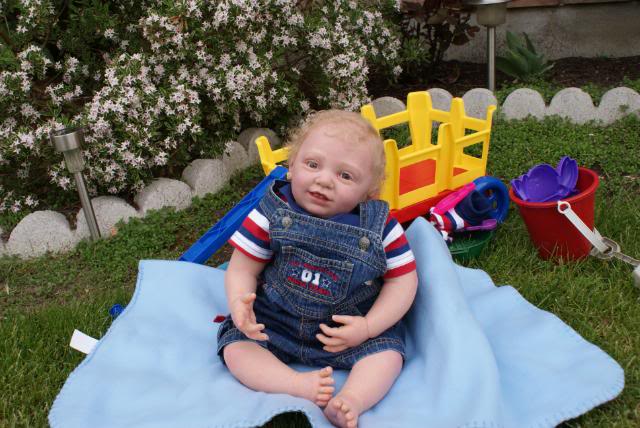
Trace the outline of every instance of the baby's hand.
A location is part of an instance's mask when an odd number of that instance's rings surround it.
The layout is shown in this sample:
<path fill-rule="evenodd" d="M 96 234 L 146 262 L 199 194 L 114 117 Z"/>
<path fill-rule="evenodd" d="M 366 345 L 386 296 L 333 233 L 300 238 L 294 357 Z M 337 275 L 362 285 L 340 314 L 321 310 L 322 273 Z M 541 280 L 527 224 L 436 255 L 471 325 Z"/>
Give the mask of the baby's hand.
<path fill-rule="evenodd" d="M 324 324 L 320 324 L 320 328 L 324 334 L 316 334 L 317 339 L 325 345 L 323 349 L 329 352 L 339 352 L 358 345 L 369 339 L 368 324 L 366 318 L 361 316 L 333 315 L 332 317 L 333 321 L 343 324 L 341 327 L 330 327 Z"/>
<path fill-rule="evenodd" d="M 232 319 L 236 327 L 250 339 L 259 340 L 268 340 L 268 335 L 261 331 L 265 328 L 265 324 L 258 324 L 256 318 L 253 308 L 253 303 L 256 298 L 256 293 L 246 293 L 231 302 L 231 313 Z"/>

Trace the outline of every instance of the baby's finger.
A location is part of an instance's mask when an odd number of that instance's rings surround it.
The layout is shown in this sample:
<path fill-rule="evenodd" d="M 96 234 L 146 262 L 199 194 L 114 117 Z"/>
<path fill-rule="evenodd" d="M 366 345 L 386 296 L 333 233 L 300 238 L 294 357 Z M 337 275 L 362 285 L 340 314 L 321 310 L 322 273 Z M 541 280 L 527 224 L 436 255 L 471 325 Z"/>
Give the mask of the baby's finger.
<path fill-rule="evenodd" d="M 250 332 L 258 332 L 262 331 L 265 327 L 265 326 L 266 325 L 262 324 L 250 323 L 252 324 L 248 324 L 245 329 Z"/>
<path fill-rule="evenodd" d="M 337 337 L 341 336 L 340 331 L 338 327 L 330 327 L 325 324 L 321 323 L 319 326 L 323 333 L 328 336 Z"/>
<path fill-rule="evenodd" d="M 333 346 L 337 346 L 342 345 L 346 342 L 343 339 L 339 338 L 328 337 L 322 334 L 317 334 L 316 337 L 319 341 L 326 345 Z"/>
<path fill-rule="evenodd" d="M 254 332 L 254 333 L 247 334 L 245 335 L 251 339 L 262 341 L 266 341 L 270 339 L 269 338 L 267 334 L 263 333 L 258 333 Z"/>
<path fill-rule="evenodd" d="M 339 346 L 327 346 L 323 347 L 324 350 L 328 352 L 337 353 L 335 352 L 340 352 L 347 349 L 349 347 L 346 345 L 341 345 Z"/>
<path fill-rule="evenodd" d="M 333 315 L 332 318 L 333 321 L 343 324 L 347 325 L 351 323 L 354 317 L 353 316 L 345 315 Z"/>

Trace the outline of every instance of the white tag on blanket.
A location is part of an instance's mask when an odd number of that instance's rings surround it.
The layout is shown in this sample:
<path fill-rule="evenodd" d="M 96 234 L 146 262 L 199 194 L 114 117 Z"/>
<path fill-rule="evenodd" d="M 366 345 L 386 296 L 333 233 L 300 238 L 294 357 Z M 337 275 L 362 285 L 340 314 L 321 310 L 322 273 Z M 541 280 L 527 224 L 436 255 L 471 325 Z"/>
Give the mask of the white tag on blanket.
<path fill-rule="evenodd" d="M 76 329 L 75 329 L 72 336 L 70 343 L 70 347 L 79 351 L 85 354 L 89 354 L 95 347 L 98 341 L 98 340 Z"/>

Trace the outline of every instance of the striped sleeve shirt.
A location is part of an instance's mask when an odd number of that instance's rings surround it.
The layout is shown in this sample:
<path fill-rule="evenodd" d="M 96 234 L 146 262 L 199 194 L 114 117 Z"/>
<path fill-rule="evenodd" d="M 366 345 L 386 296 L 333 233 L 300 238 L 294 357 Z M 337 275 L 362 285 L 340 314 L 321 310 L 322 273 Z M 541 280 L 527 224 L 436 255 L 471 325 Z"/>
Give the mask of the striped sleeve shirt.
<path fill-rule="evenodd" d="M 269 221 L 259 206 L 251 211 L 240 227 L 232 236 L 229 241 L 231 245 L 249 257 L 257 261 L 265 263 L 269 262 L 273 256 L 273 252 L 270 247 Z M 387 270 L 383 278 L 393 278 L 410 272 L 416 269 L 416 263 L 403 229 L 396 219 L 388 217 L 383 233 L 383 245 L 386 257 Z"/>

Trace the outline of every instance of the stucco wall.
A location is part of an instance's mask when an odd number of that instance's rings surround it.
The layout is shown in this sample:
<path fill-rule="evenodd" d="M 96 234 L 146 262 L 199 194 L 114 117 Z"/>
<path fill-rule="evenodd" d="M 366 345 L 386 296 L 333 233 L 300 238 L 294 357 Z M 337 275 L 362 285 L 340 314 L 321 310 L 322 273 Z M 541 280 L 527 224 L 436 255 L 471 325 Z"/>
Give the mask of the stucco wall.
<path fill-rule="evenodd" d="M 543 53 L 548 59 L 571 57 L 623 57 L 640 55 L 640 1 L 635 0 L 630 2 L 597 4 L 568 5 L 553 7 L 509 8 L 507 14 L 507 22 L 496 29 L 496 47 L 499 55 L 505 44 L 505 34 L 507 30 L 516 33 L 526 32 L 539 52 Z M 470 42 L 463 46 L 452 46 L 447 52 L 446 58 L 474 62 L 486 62 L 486 28 L 481 26 L 481 30 Z M 473 22 L 477 26 L 474 15 Z"/>

